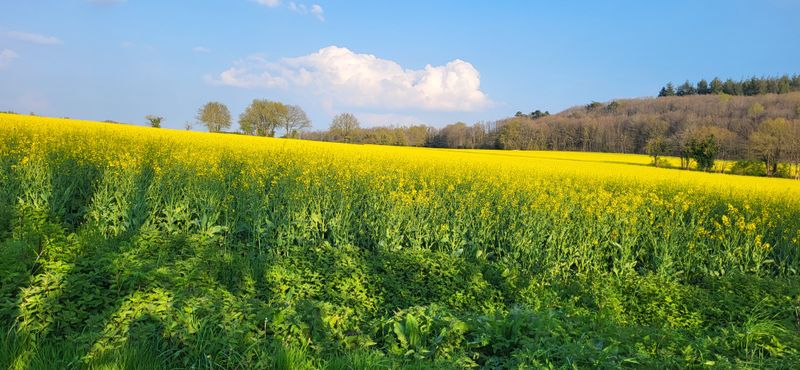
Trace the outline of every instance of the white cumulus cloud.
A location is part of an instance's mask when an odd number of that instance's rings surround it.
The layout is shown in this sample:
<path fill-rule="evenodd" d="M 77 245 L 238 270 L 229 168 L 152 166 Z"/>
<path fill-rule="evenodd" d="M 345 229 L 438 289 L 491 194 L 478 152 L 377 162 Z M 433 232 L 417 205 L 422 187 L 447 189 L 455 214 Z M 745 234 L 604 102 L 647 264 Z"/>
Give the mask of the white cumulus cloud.
<path fill-rule="evenodd" d="M 472 64 L 459 59 L 437 66 L 428 65 L 421 69 L 406 69 L 395 61 L 379 58 L 373 55 L 355 53 L 346 48 L 330 46 L 308 55 L 271 61 L 261 56 L 253 56 L 237 62 L 231 67 L 210 80 L 215 83 L 244 88 L 281 88 L 298 90 L 319 96 L 324 103 L 352 107 L 368 107 L 390 109 L 408 109 L 434 111 L 473 111 L 488 107 L 491 103 L 488 97 L 480 88 L 480 73 Z"/>
<path fill-rule="evenodd" d="M 50 36 L 33 33 L 17 31 L 11 31 L 7 32 L 7 36 L 14 39 L 26 42 L 43 45 L 58 45 L 62 43 L 61 40 L 53 36 Z"/>
<path fill-rule="evenodd" d="M 0 69 L 4 69 L 6 67 L 11 64 L 11 63 L 14 59 L 18 58 L 18 54 L 12 50 L 8 49 L 2 49 L 4 50 L 0 50 Z"/>

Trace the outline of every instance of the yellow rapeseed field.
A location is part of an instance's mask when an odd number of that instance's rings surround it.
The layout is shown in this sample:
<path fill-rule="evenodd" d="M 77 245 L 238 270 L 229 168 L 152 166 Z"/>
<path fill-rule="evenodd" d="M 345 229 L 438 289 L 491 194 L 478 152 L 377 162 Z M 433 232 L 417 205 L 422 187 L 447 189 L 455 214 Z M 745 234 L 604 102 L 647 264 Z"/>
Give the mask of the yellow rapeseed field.
<path fill-rule="evenodd" d="M 751 214 L 756 222 L 773 223 L 787 210 L 795 213 L 800 203 L 800 180 L 750 177 L 648 167 L 649 157 L 640 155 L 597 153 L 487 150 L 460 150 L 341 144 L 223 134 L 201 133 L 64 119 L 33 117 L 21 115 L 0 115 L 3 151 L 22 157 L 20 165 L 36 160 L 43 161 L 54 153 L 64 153 L 96 166 L 117 170 L 135 169 L 145 165 L 152 165 L 157 175 L 166 167 L 187 164 L 197 176 L 224 177 L 223 162 L 231 160 L 243 162 L 239 169 L 246 176 L 244 187 L 275 185 L 284 176 L 293 176 L 304 186 L 338 187 L 347 192 L 355 179 L 368 186 L 368 191 L 403 205 L 436 208 L 434 193 L 441 190 L 458 198 L 462 210 L 489 207 L 487 194 L 496 192 L 503 200 L 494 211 L 507 207 L 529 207 L 566 213 L 563 202 L 599 217 L 610 215 L 635 219 L 646 216 L 641 210 L 654 204 L 673 212 L 686 212 L 690 207 L 705 215 L 713 205 L 703 201 L 707 197 L 731 201 L 723 207 L 732 213 L 725 218 L 737 217 L 739 209 L 760 208 L 761 214 Z M 797 230 L 783 230 L 780 242 L 797 241 Z M 513 194 L 525 194 L 523 199 L 508 200 Z M 763 204 L 779 204 L 781 208 L 767 207 Z M 322 172 L 334 176 L 321 177 Z"/>
<path fill-rule="evenodd" d="M 594 153 L 438 149 L 345 144 L 159 129 L 84 121 L 2 114 L 0 118 L 0 280 L 0 329 L 15 339 L 0 343 L 0 365 L 28 369 L 29 359 L 91 365 L 125 349 L 128 340 L 163 341 L 164 367 L 225 368 L 282 367 L 270 362 L 287 350 L 318 365 L 342 355 L 355 362 L 362 354 L 372 361 L 437 368 L 444 363 L 514 369 L 533 364 L 613 368 L 632 363 L 648 366 L 696 367 L 716 360 L 725 367 L 758 362 L 779 368 L 798 361 L 800 341 L 791 327 L 800 303 L 800 181 L 728 175 L 651 167 L 647 156 Z M 72 354 L 42 350 L 47 343 L 70 343 Z"/>
<path fill-rule="evenodd" d="M 163 143 L 180 151 L 182 155 L 171 159 L 196 165 L 199 172 L 213 169 L 221 154 L 237 154 L 244 158 L 270 152 L 291 153 L 311 165 L 320 165 L 324 158 L 341 163 L 344 169 L 355 163 L 361 171 L 390 172 L 409 169 L 414 173 L 419 169 L 437 168 L 428 172 L 437 176 L 485 176 L 488 181 L 515 181 L 521 186 L 533 178 L 555 176 L 576 177 L 583 181 L 611 180 L 628 181 L 643 186 L 676 185 L 699 191 L 711 191 L 736 194 L 796 198 L 800 195 L 800 182 L 786 179 L 739 176 L 655 168 L 650 166 L 651 158 L 644 155 L 604 153 L 541 151 L 461 150 L 342 144 L 254 137 L 238 135 L 199 133 L 165 129 L 159 130 L 135 126 L 63 119 L 0 114 L 1 128 L 6 135 L 24 131 L 35 156 L 62 142 L 65 137 L 83 136 L 82 146 L 68 148 L 89 160 L 109 163 L 113 166 L 126 166 L 125 161 L 134 161 L 142 149 L 140 145 L 154 141 Z M 666 157 L 672 163 L 677 165 L 678 159 Z"/>

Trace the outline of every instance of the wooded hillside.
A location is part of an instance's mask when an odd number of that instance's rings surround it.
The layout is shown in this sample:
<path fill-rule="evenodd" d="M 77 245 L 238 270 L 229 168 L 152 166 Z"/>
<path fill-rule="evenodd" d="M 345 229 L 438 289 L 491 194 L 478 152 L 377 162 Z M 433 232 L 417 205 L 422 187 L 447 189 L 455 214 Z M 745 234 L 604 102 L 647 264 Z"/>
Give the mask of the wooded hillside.
<path fill-rule="evenodd" d="M 515 116 L 490 122 L 481 122 L 470 125 L 460 122 L 437 129 L 429 126 L 358 128 L 351 130 L 345 135 L 335 130 L 305 134 L 306 139 L 390 145 L 432 146 L 445 148 L 582 151 L 650 154 L 657 165 L 659 156 L 669 155 L 680 156 L 684 167 L 688 168 L 692 162 L 700 169 L 711 169 L 716 159 L 742 161 L 736 172 L 743 174 L 788 176 L 799 171 L 781 167 L 781 163 L 800 166 L 800 92 L 789 93 L 742 96 L 723 94 L 698 94 L 652 98 L 623 99 L 574 107 L 553 115 L 538 110 L 528 114 L 517 112 Z"/>
<path fill-rule="evenodd" d="M 607 103 L 592 103 L 585 106 L 575 107 L 557 114 L 536 119 L 524 115 L 502 120 L 497 123 L 495 144 L 498 148 L 515 149 L 598 151 L 628 153 L 646 153 L 648 140 L 659 137 L 670 139 L 675 145 L 695 134 L 705 131 L 716 136 L 722 148 L 723 157 L 731 159 L 745 158 L 748 153 L 748 140 L 763 122 L 776 119 L 785 119 L 789 126 L 797 126 L 800 119 L 800 93 L 752 96 L 702 95 L 617 100 Z M 677 155 L 680 144 L 672 148 Z"/>

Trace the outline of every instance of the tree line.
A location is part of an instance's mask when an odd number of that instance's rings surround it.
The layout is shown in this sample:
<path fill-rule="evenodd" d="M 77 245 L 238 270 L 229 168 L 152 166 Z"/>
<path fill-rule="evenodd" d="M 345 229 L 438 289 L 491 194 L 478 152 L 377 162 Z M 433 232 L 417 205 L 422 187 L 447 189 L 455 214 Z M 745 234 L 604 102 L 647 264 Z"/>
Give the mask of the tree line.
<path fill-rule="evenodd" d="M 709 83 L 706 79 L 702 79 L 695 84 L 692 83 L 687 80 L 676 88 L 671 82 L 662 87 L 658 94 L 659 97 L 700 95 L 718 95 L 723 94 L 741 96 L 751 96 L 769 94 L 782 94 L 800 91 L 800 75 L 794 75 L 792 76 L 784 75 L 779 77 L 761 77 L 763 78 L 752 77 L 748 79 L 737 81 L 728 79 L 723 82 L 720 78 L 714 78 Z"/>
<path fill-rule="evenodd" d="M 335 124 L 328 130 L 303 134 L 305 139 L 370 144 L 419 146 L 472 149 L 545 150 L 607 152 L 645 154 L 652 156 L 654 165 L 665 166 L 669 164 L 661 157 L 672 156 L 681 158 L 680 167 L 731 172 L 741 174 L 771 176 L 797 176 L 800 165 L 800 92 L 782 95 L 736 96 L 727 95 L 616 100 L 608 103 L 594 102 L 555 114 L 523 114 L 519 112 L 508 119 L 470 124 L 459 122 L 438 128 L 425 125 L 361 128 L 357 120 L 345 131 Z M 715 166 L 720 158 L 735 163 L 727 166 Z"/>
<path fill-rule="evenodd" d="M 288 105 L 280 102 L 263 99 L 254 99 L 240 115 L 238 121 L 240 133 L 250 135 L 274 137 L 279 130 L 283 132 L 283 137 L 299 137 L 302 130 L 311 127 L 311 122 L 304 110 L 296 105 Z M 213 101 L 205 104 L 199 108 L 196 118 L 198 122 L 204 125 L 209 132 L 218 133 L 230 128 L 232 124 L 232 117 L 230 111 L 226 105 L 220 102 Z M 149 115 L 145 117 L 151 127 L 160 128 L 164 117 L 153 115 Z M 191 129 L 191 124 L 187 123 L 186 128 Z"/>

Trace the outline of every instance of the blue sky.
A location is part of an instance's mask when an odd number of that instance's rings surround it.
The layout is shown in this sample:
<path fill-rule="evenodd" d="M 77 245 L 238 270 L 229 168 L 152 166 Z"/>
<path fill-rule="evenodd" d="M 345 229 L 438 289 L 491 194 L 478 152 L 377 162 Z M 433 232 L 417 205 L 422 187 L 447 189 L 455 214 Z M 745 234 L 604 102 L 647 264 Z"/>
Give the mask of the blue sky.
<path fill-rule="evenodd" d="M 556 112 L 585 102 L 654 95 L 664 83 L 715 77 L 729 78 L 800 73 L 800 21 L 800 0 L 729 1 L 414 1 L 392 2 L 385 1 L 187 0 L 0 0 L 0 110 L 143 124 L 145 114 L 163 115 L 167 127 L 179 128 L 194 120 L 198 107 L 211 99 L 227 104 L 235 118 L 254 97 L 300 105 L 308 112 L 316 129 L 326 128 L 334 114 L 354 111 L 364 126 L 425 123 L 440 127 L 448 123 L 499 119 L 518 111 L 546 110 Z"/>

